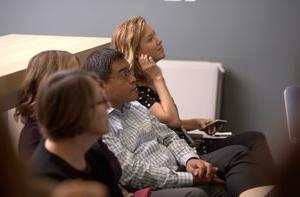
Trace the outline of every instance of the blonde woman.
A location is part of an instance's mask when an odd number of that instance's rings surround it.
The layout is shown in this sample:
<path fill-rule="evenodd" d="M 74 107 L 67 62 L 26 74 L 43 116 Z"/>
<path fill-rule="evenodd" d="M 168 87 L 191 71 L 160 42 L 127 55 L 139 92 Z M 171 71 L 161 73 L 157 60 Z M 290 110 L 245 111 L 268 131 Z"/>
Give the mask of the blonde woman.
<path fill-rule="evenodd" d="M 199 118 L 184 120 L 180 118 L 175 104 L 166 84 L 162 73 L 157 63 L 161 59 L 165 58 L 165 53 L 162 40 L 160 38 L 156 33 L 153 27 L 149 25 L 143 17 L 139 16 L 128 19 L 115 28 L 112 35 L 112 41 L 111 46 L 116 49 L 122 52 L 129 63 L 131 70 L 134 74 L 137 80 L 138 94 L 138 101 L 146 107 L 162 122 L 166 124 L 175 131 L 180 137 L 185 138 L 182 134 L 182 128 L 188 130 L 201 129 L 211 121 L 206 119 Z M 247 131 L 224 139 L 211 142 L 206 148 L 200 146 L 199 150 L 204 150 L 204 152 L 211 152 L 220 148 L 232 145 L 242 145 L 247 147 L 253 152 L 257 159 L 270 175 L 273 174 L 274 164 L 271 154 L 264 135 L 262 133 L 255 131 Z"/>

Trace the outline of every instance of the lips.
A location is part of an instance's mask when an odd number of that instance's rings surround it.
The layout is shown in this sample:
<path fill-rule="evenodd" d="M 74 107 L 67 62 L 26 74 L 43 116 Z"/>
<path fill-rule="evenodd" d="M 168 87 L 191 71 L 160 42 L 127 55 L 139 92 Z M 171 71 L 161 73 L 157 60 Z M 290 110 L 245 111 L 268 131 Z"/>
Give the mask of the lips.
<path fill-rule="evenodd" d="M 158 51 L 164 50 L 163 49 L 162 45 L 161 47 L 158 48 Z"/>

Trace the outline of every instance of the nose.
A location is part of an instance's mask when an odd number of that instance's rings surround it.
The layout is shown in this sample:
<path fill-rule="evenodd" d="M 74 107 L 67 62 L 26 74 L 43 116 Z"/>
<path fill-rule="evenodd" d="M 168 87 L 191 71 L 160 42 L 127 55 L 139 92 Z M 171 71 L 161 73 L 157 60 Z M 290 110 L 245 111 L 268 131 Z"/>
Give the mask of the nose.
<path fill-rule="evenodd" d="M 162 41 L 159 36 L 156 35 L 156 40 L 158 45 L 162 44 Z"/>

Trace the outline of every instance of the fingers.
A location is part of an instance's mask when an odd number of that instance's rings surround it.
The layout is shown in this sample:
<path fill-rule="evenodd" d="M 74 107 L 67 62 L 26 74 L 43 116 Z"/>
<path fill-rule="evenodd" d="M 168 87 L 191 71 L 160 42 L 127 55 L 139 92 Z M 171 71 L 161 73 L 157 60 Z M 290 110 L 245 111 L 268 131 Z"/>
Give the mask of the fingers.
<path fill-rule="evenodd" d="M 207 162 L 202 160 L 198 160 L 197 163 L 196 161 L 194 167 L 193 165 L 192 174 L 195 176 L 199 176 L 197 177 L 202 178 L 204 177 L 208 179 L 212 179 L 215 174 L 217 170 L 217 168 L 212 166 L 213 165 Z"/>
<path fill-rule="evenodd" d="M 200 130 L 204 128 L 210 123 L 214 120 L 211 119 L 197 119 L 198 125 Z"/>
<path fill-rule="evenodd" d="M 205 128 L 205 127 L 207 124 L 201 121 L 199 126 L 201 127 L 199 128 L 200 130 L 204 128 Z"/>
<path fill-rule="evenodd" d="M 156 63 L 155 62 L 151 56 L 149 56 L 148 59 L 149 61 L 152 65 Z"/>
<path fill-rule="evenodd" d="M 192 174 L 195 176 L 200 178 L 205 177 L 206 173 L 206 168 L 204 167 L 200 167 L 202 168 L 197 168 L 192 170 Z"/>
<path fill-rule="evenodd" d="M 160 69 L 156 64 L 152 57 L 145 54 L 141 54 L 138 60 L 141 67 L 141 69 L 145 75 L 149 80 L 150 81 L 154 81 L 163 79 L 163 77 Z"/>
<path fill-rule="evenodd" d="M 215 175 L 212 180 L 213 182 L 218 183 L 224 183 L 226 182 L 218 177 L 216 176 L 218 175 Z"/>
<path fill-rule="evenodd" d="M 199 129 L 205 131 L 208 135 L 212 135 L 215 134 L 216 130 L 217 132 L 217 126 L 218 125 L 214 124 L 214 120 L 210 119 L 200 119 L 202 120 L 201 122 L 202 128 Z"/>
<path fill-rule="evenodd" d="M 138 59 L 139 63 L 143 70 L 145 70 L 155 65 L 155 63 L 152 57 L 145 54 L 141 54 Z"/>
<path fill-rule="evenodd" d="M 215 134 L 216 130 L 216 127 L 213 125 L 209 127 L 208 128 L 206 131 L 206 132 L 208 135 L 212 135 Z"/>
<path fill-rule="evenodd" d="M 201 183 L 208 182 L 212 182 L 212 181 L 216 183 L 224 183 L 224 181 L 219 178 L 216 174 L 216 173 L 218 169 L 217 167 L 213 167 L 210 163 L 203 160 L 197 159 L 199 160 L 192 160 L 187 167 L 190 169 L 187 171 L 191 172 L 196 182 L 203 182 Z"/>
<path fill-rule="evenodd" d="M 213 167 L 212 164 L 211 164 L 207 162 L 204 163 L 204 164 L 206 168 L 206 172 L 205 177 L 210 180 L 212 180 L 216 175 L 216 173 L 218 169 L 217 167 Z"/>
<path fill-rule="evenodd" d="M 205 164 L 206 168 L 206 178 L 210 178 L 208 179 L 212 178 L 212 177 L 214 173 L 212 166 L 210 163 L 207 163 Z"/>

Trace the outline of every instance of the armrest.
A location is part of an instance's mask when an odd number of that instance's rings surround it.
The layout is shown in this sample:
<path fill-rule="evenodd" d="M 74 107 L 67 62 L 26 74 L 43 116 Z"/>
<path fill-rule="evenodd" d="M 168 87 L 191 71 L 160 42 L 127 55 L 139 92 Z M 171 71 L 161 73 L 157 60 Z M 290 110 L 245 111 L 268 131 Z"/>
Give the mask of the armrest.
<path fill-rule="evenodd" d="M 232 135 L 232 132 L 217 132 L 212 136 L 209 135 L 204 132 L 204 131 L 195 130 L 193 131 L 188 131 L 187 133 L 193 140 L 197 140 L 212 139 L 223 139 L 228 137 Z"/>

